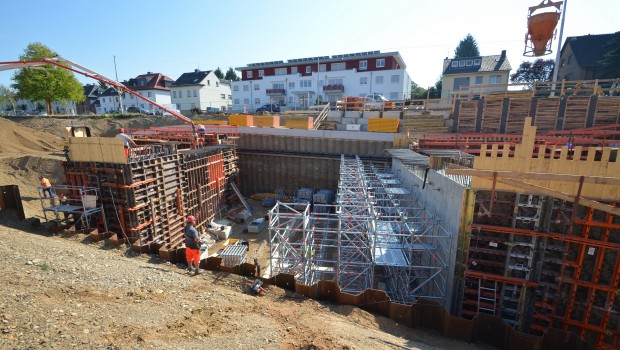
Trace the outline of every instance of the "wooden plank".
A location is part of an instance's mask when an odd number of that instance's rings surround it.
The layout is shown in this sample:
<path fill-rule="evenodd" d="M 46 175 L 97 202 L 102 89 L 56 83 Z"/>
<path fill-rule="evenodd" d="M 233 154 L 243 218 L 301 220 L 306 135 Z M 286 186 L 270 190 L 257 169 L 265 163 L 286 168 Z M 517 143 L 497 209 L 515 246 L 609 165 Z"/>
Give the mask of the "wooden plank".
<path fill-rule="evenodd" d="M 451 166 L 446 170 L 446 174 L 475 176 L 492 177 L 495 172 L 498 178 L 519 179 L 526 179 L 543 180 L 556 181 L 579 182 L 580 175 L 545 173 L 524 172 L 512 171 L 504 171 L 482 170 L 467 168 L 452 168 L 453 165 L 449 165 Z M 620 178 L 616 177 L 589 176 L 584 178 L 584 183 L 600 184 L 607 185 L 620 185 Z"/>

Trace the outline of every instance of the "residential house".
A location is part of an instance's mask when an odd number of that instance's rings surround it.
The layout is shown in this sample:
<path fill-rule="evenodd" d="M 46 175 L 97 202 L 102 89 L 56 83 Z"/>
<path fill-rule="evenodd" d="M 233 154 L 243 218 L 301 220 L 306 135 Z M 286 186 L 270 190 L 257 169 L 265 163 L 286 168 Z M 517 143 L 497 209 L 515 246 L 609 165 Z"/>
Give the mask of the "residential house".
<path fill-rule="evenodd" d="M 98 102 L 99 106 L 96 107 L 96 114 L 112 113 L 117 113 L 120 109 L 119 99 L 119 95 L 117 89 L 113 87 L 109 87 L 109 88 L 99 94 L 98 98 Z"/>
<path fill-rule="evenodd" d="M 172 103 L 176 104 L 178 110 L 182 113 L 187 114 L 191 114 L 193 109 L 198 109 L 202 112 L 207 112 L 217 110 L 226 110 L 230 109 L 232 100 L 230 82 L 226 80 L 218 78 L 213 71 L 201 71 L 197 69 L 192 72 L 184 73 L 172 84 L 171 91 Z"/>
<path fill-rule="evenodd" d="M 99 85 L 95 84 L 88 84 L 83 86 L 84 92 L 86 99 L 82 102 L 76 104 L 76 110 L 77 114 L 83 114 L 96 113 L 96 108 L 98 105 L 98 98 L 101 91 Z"/>
<path fill-rule="evenodd" d="M 560 66 L 558 72 L 558 80 L 586 80 L 599 79 L 602 66 L 601 62 L 605 54 L 618 46 L 620 32 L 615 33 L 594 35 L 575 36 L 567 38 L 561 50 L 560 59 Z M 620 66 L 617 71 L 620 72 Z"/>
<path fill-rule="evenodd" d="M 464 87 L 469 87 L 460 91 L 483 92 L 491 92 L 506 91 L 510 72 L 511 66 L 506 56 L 506 50 L 502 50 L 501 55 L 496 55 L 472 57 L 466 57 L 450 59 L 446 58 L 443 64 L 442 87 L 441 99 L 446 99 L 450 98 Z"/>
<path fill-rule="evenodd" d="M 388 52 L 372 51 L 366 52 L 316 57 L 291 59 L 284 61 L 253 63 L 237 68 L 241 73 L 242 81 L 231 82 L 233 103 L 233 111 L 252 111 L 264 104 L 278 104 L 284 109 L 306 109 L 313 105 L 341 100 L 347 96 L 364 97 L 371 94 L 380 94 L 391 100 L 401 100 L 410 96 L 411 88 L 411 80 L 406 71 L 406 65 L 398 52 Z"/>
<path fill-rule="evenodd" d="M 123 82 L 124 85 L 148 99 L 161 105 L 168 105 L 172 104 L 170 90 L 174 80 L 160 73 L 155 73 L 149 72 L 146 74 L 140 75 L 127 81 Z M 160 109 L 155 107 L 148 102 L 130 94 L 125 93 L 122 97 L 123 107 L 125 111 L 128 107 L 141 107 L 152 111 L 155 113 L 162 113 Z"/>

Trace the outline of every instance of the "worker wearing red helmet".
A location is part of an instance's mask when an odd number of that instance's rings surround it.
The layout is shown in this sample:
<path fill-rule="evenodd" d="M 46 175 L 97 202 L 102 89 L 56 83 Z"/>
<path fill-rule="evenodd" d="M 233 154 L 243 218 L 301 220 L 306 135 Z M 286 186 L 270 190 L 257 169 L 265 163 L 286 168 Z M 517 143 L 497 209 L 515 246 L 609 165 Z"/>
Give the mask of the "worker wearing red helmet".
<path fill-rule="evenodd" d="M 119 133 L 115 136 L 123 139 L 124 146 L 125 148 L 134 147 L 138 145 L 133 141 L 129 135 L 125 134 L 125 130 L 124 128 L 120 128 L 119 131 Z"/>
<path fill-rule="evenodd" d="M 188 266 L 188 273 L 196 275 L 200 273 L 199 265 L 200 253 L 200 238 L 199 234 L 197 230 L 194 226 L 196 219 L 194 216 L 190 215 L 187 218 L 186 223 L 187 223 L 184 229 L 185 242 L 186 248 L 186 258 Z"/>

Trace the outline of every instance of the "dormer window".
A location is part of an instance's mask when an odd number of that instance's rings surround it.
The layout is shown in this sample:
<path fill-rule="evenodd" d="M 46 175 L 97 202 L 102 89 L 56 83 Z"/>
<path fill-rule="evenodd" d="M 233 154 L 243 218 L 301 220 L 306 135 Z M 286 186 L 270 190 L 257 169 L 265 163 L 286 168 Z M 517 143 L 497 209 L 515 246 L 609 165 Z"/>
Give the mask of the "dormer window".
<path fill-rule="evenodd" d="M 466 63 L 466 61 L 464 60 L 460 60 L 459 63 L 459 67 L 465 67 Z"/>
<path fill-rule="evenodd" d="M 474 65 L 477 66 L 481 65 L 481 59 L 474 59 Z"/>
<path fill-rule="evenodd" d="M 466 63 L 466 64 L 468 67 L 473 65 L 473 60 L 469 59 L 471 60 L 467 60 Z"/>
<path fill-rule="evenodd" d="M 451 64 L 452 68 L 457 68 L 458 66 L 458 61 L 453 60 Z"/>

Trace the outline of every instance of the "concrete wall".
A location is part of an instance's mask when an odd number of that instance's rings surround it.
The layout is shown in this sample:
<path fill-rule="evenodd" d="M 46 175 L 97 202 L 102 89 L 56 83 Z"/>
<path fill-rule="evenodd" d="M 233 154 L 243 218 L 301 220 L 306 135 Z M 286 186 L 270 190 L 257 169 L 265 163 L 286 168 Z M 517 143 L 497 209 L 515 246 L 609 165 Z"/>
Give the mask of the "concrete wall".
<path fill-rule="evenodd" d="M 452 236 L 450 244 L 450 248 L 448 264 L 448 272 L 446 296 L 446 309 L 450 310 L 453 299 L 453 294 L 459 291 L 454 291 L 453 280 L 457 247 L 457 237 L 461 226 L 463 201 L 466 188 L 432 169 L 428 171 L 426 187 L 422 189 L 424 179 L 417 176 L 403 165 L 401 161 L 397 159 L 393 159 L 392 170 L 400 179 L 405 187 L 411 190 L 418 197 L 418 201 L 422 204 L 439 219 L 442 225 Z"/>
<path fill-rule="evenodd" d="M 240 188 L 243 195 L 248 196 L 255 193 L 266 192 L 273 193 L 277 187 L 282 187 L 287 195 L 291 195 L 300 187 L 306 187 L 336 189 L 339 176 L 340 158 L 305 157 L 299 156 L 266 154 L 239 152 Z"/>

